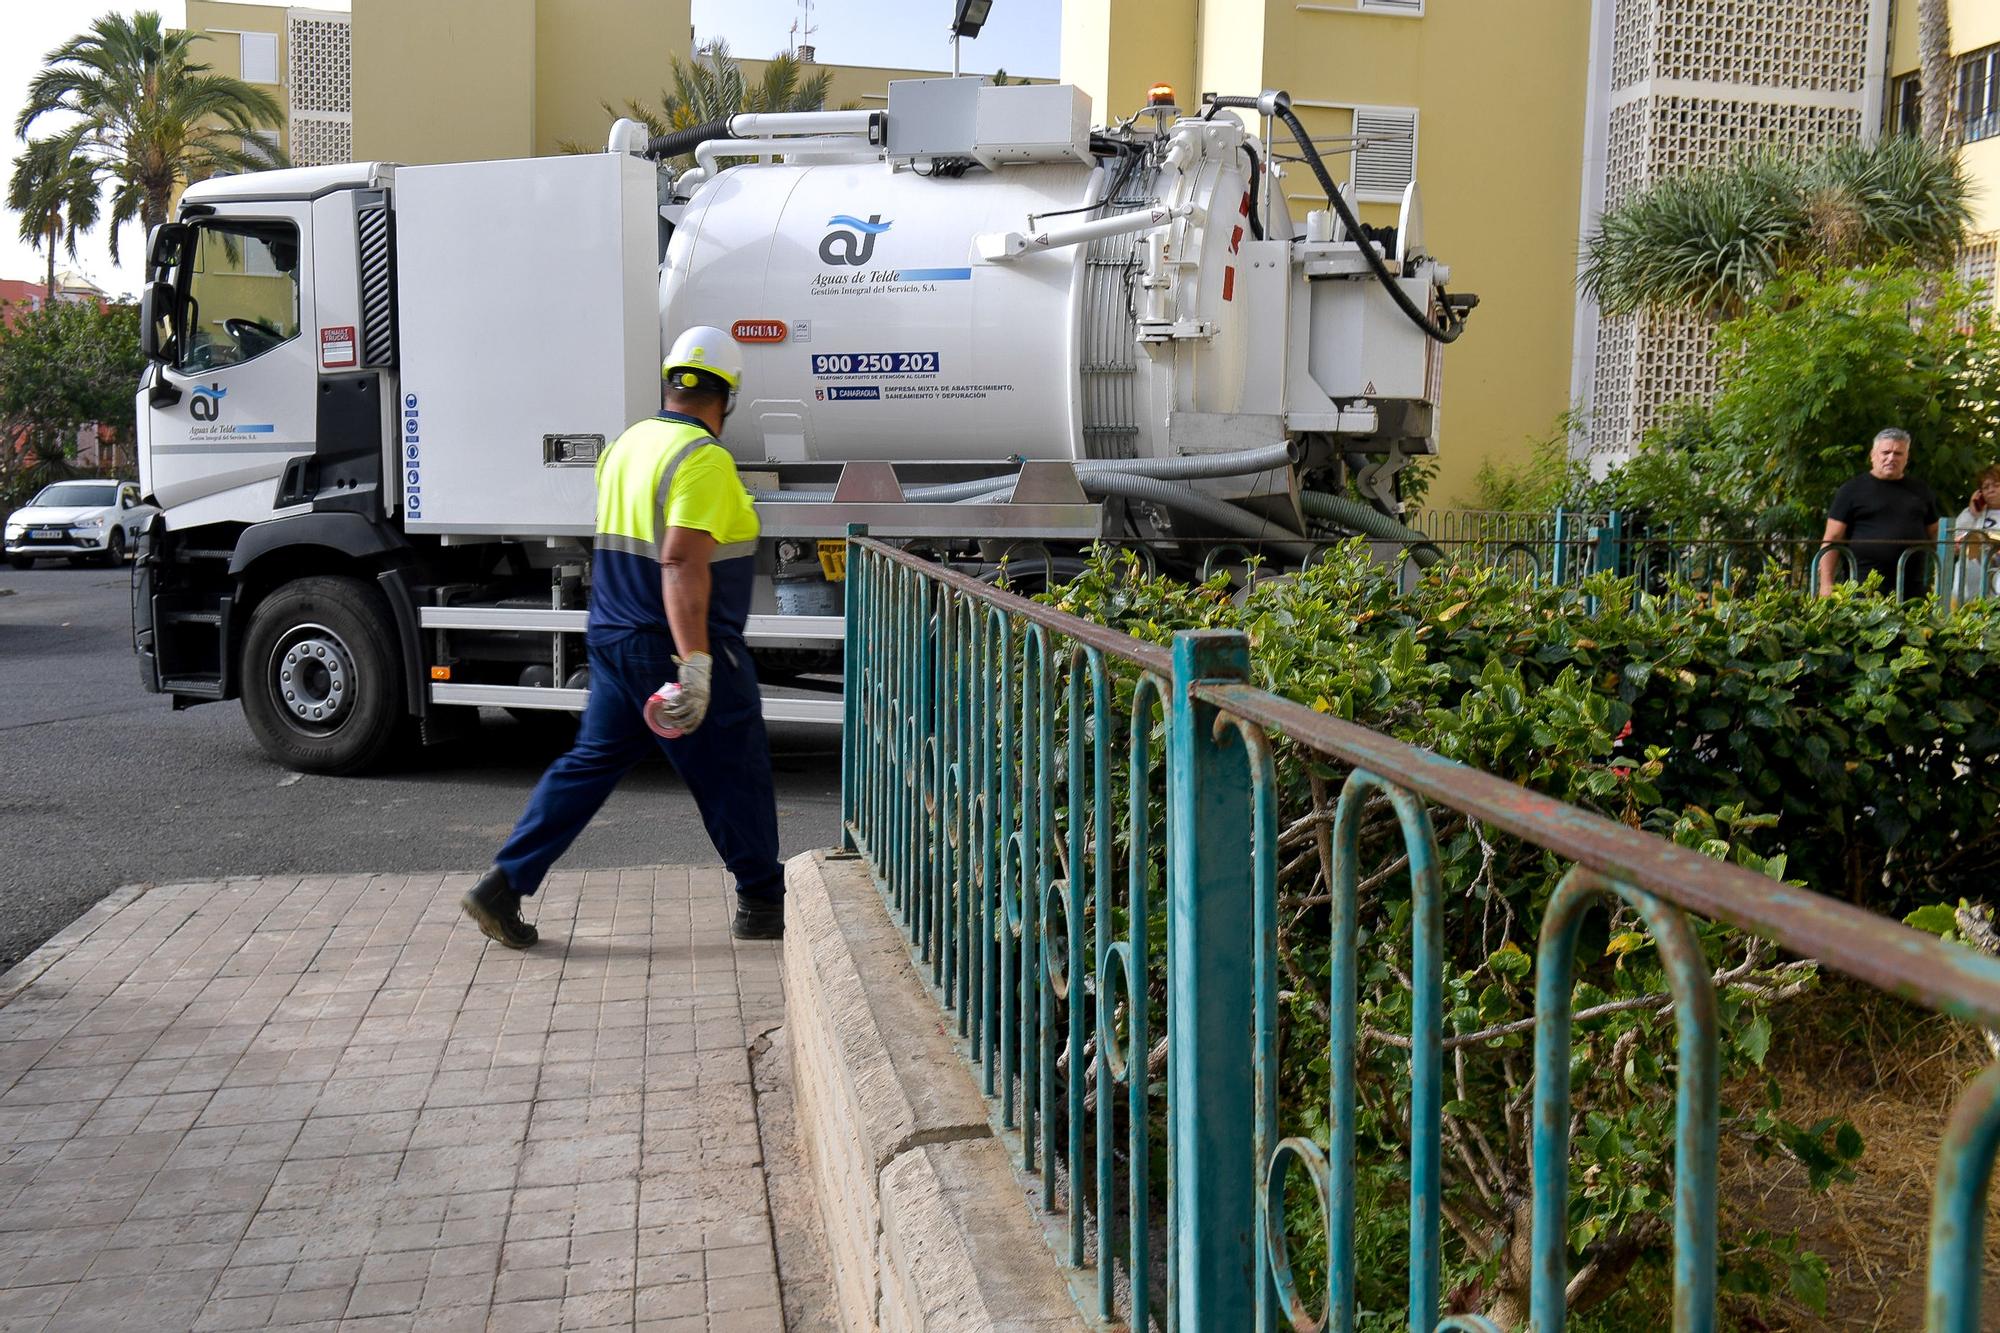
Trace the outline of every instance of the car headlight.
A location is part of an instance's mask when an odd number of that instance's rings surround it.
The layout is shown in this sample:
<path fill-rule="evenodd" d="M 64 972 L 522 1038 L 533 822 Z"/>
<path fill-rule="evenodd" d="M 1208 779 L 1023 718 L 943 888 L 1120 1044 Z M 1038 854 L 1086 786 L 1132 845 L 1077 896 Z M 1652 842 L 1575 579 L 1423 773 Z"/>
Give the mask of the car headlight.
<path fill-rule="evenodd" d="M 106 521 L 105 517 L 100 515 L 76 520 L 71 526 L 81 530 L 92 530 L 102 528 Z"/>
<path fill-rule="evenodd" d="M 12 538 L 19 537 L 25 530 L 26 524 L 18 522 L 7 522 L 4 528 L 5 537 Z"/>

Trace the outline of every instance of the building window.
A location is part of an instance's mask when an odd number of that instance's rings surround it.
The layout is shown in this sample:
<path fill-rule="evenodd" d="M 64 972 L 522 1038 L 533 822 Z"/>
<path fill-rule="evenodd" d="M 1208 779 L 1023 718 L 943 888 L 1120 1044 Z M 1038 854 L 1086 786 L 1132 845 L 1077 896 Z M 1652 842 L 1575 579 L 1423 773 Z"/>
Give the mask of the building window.
<path fill-rule="evenodd" d="M 246 151 L 261 158 L 265 166 L 275 165 L 280 159 L 281 149 L 281 138 L 279 130 L 252 130 L 244 137 L 243 144 Z"/>
<path fill-rule="evenodd" d="M 1415 108 L 1357 107 L 1354 112 L 1354 154 L 1353 177 L 1358 198 L 1372 202 L 1400 202 L 1407 186 L 1415 179 L 1417 150 L 1418 112 Z"/>
<path fill-rule="evenodd" d="M 1966 54 L 1959 59 L 1955 109 L 1962 140 L 1970 143 L 2000 134 L 2000 45 Z"/>
<path fill-rule="evenodd" d="M 1921 87 L 1918 75 L 1908 74 L 1896 78 L 1892 85 L 1892 101 L 1891 128 L 1892 132 L 1914 137 L 1920 136 L 1922 119 Z"/>
<path fill-rule="evenodd" d="M 275 85 L 278 81 L 277 36 L 272 33 L 244 32 L 239 34 L 241 76 L 245 82 Z"/>

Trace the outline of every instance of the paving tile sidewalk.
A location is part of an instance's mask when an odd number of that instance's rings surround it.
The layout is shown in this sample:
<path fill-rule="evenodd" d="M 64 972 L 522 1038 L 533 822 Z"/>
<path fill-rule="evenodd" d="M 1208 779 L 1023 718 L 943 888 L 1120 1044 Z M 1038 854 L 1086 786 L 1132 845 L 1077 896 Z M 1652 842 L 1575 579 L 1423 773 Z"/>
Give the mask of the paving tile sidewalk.
<path fill-rule="evenodd" d="M 721 869 L 668 867 L 555 875 L 530 909 L 543 943 L 523 954 L 488 945 L 456 907 L 470 876 L 360 876 L 244 879 L 156 888 L 99 907 L 0 984 L 0 1330 L 145 1328 L 779 1330 L 783 1322 L 751 1058 L 752 1043 L 783 1021 L 779 945 L 733 943 Z"/>

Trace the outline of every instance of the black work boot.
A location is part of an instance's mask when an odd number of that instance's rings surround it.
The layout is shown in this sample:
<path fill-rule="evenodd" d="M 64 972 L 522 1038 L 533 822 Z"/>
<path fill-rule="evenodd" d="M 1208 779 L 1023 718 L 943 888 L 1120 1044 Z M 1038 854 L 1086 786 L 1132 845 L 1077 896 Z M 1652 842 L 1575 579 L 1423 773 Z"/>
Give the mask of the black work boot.
<path fill-rule="evenodd" d="M 462 897 L 461 906 L 486 937 L 513 949 L 526 949 L 538 941 L 538 932 L 533 925 L 522 920 L 519 913 L 521 896 L 515 892 L 501 869 L 493 867 Z"/>
<path fill-rule="evenodd" d="M 731 925 L 731 935 L 740 940 L 776 940 L 784 938 L 785 929 L 783 898 L 769 899 L 750 898 L 738 895 L 736 909 Z"/>

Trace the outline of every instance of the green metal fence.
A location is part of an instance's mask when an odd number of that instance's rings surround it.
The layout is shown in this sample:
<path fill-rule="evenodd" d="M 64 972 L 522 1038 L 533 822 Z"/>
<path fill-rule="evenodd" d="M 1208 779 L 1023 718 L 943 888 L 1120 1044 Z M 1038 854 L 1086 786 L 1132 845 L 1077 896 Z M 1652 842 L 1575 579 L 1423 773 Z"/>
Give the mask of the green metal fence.
<path fill-rule="evenodd" d="M 1572 866 L 1541 921 L 1534 1033 L 1531 1328 L 1558 1333 L 1566 1318 L 1572 971 L 1585 911 L 1610 898 L 1631 905 L 1652 935 L 1670 977 L 1677 1042 L 1673 1328 L 1712 1330 L 1717 1321 L 1718 1029 L 1715 988 L 1689 918 L 1725 922 L 1885 991 L 1967 1021 L 2000 1029 L 2000 962 L 1836 901 L 1716 861 L 1250 686 L 1247 641 L 1235 631 L 1182 632 L 1168 651 L 1024 599 L 856 533 L 849 538 L 842 816 L 845 845 L 867 858 L 1050 1217 L 1098 1318 L 1135 1327 L 1199 1330 L 1354 1328 L 1359 811 L 1386 798 L 1400 827 L 1413 898 L 1408 1327 L 1417 1332 L 1494 1329 L 1481 1315 L 1441 1316 L 1443 1019 L 1442 886 L 1431 809 L 1451 810 L 1551 852 Z M 1347 771 L 1333 808 L 1328 1144 L 1282 1133 L 1277 1096 L 1279 757 L 1282 749 Z M 1927 1327 L 1937 1333 L 1980 1329 L 1980 1283 L 1987 1187 L 2000 1141 L 2000 1067 L 1971 1082 L 1945 1129 L 1934 1196 Z M 1323 1212 L 1327 1308 L 1309 1312 L 1293 1275 L 1285 1179 L 1302 1170 Z"/>
<path fill-rule="evenodd" d="M 1701 592 L 1717 588 L 1745 589 L 1771 573 L 1808 590 L 1817 586 L 1819 561 L 1831 551 L 1837 579 L 1851 579 L 1857 568 L 1853 552 L 1847 545 L 1777 538 L 1759 540 L 1729 539 L 1651 528 L 1618 511 L 1557 510 L 1547 513 L 1432 509 L 1416 512 L 1408 521 L 1430 541 L 1402 552 L 1400 575 L 1405 587 L 1419 578 L 1434 553 L 1444 560 L 1501 567 L 1537 585 L 1566 585 L 1605 571 L 1636 579 L 1648 592 L 1669 593 L 1676 585 Z M 1956 532 L 1946 518 L 1935 541 L 1909 544 L 1898 556 L 1892 582 L 1948 600 L 2000 596 L 2000 544 Z"/>

